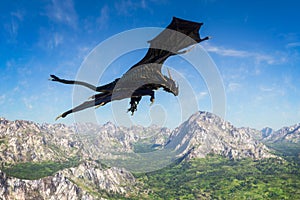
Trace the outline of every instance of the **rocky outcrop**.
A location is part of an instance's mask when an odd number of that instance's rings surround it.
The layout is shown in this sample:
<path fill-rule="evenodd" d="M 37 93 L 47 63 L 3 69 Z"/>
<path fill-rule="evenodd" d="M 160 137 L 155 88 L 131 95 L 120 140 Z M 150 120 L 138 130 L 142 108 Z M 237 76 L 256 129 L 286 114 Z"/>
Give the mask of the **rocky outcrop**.
<path fill-rule="evenodd" d="M 264 142 L 282 142 L 299 143 L 300 141 L 300 124 L 295 124 L 295 125 L 288 127 L 284 127 L 276 131 L 272 131 L 269 135 L 266 135 L 263 139 Z"/>
<path fill-rule="evenodd" d="M 170 129 L 156 126 L 145 127 L 139 126 L 126 127 L 118 126 L 110 122 L 109 122 L 101 126 L 93 124 L 76 124 L 76 129 L 83 145 L 81 151 L 84 157 L 89 157 L 95 160 L 105 157 L 114 159 L 116 154 L 125 153 L 134 153 L 134 144 L 139 143 L 155 144 L 160 145 L 164 145 L 171 133 Z"/>
<path fill-rule="evenodd" d="M 146 127 L 137 126 L 129 127 L 119 127 L 110 122 L 107 123 L 102 126 L 95 124 L 88 123 L 82 124 L 76 124 L 69 126 L 62 124 L 38 124 L 33 122 L 21 120 L 10 121 L 0 117 L 0 163 L 34 162 L 49 161 L 49 160 L 56 161 L 66 160 L 71 157 L 79 155 L 86 158 L 91 158 L 96 160 L 102 157 L 112 157 L 112 152 L 132 153 L 134 150 L 133 146 L 136 142 L 140 142 L 163 145 L 165 143 L 171 132 L 169 129 L 155 126 Z"/>
<path fill-rule="evenodd" d="M 61 199 L 87 199 L 85 200 L 91 199 L 95 199 L 91 195 L 81 189 L 75 184 L 72 182 L 61 172 L 58 173 L 53 176 L 37 180 L 23 180 L 11 177 L 7 177 L 5 173 L 0 172 L 0 199 L 10 200 L 11 199 L 16 199 L 20 200 L 27 199 L 54 199 L 52 200 Z"/>
<path fill-rule="evenodd" d="M 93 161 L 88 161 L 90 162 L 85 162 L 74 168 L 65 169 L 62 173 L 69 178 L 72 182 L 82 186 L 93 192 L 98 192 L 102 190 L 107 191 L 113 193 L 122 193 L 124 194 L 132 190 L 135 183 L 135 179 L 133 175 L 124 168 L 119 168 L 113 167 L 103 168 L 101 164 L 98 164 Z"/>
<path fill-rule="evenodd" d="M 247 157 L 255 159 L 259 159 L 271 157 L 273 156 L 265 145 L 252 137 L 254 129 L 245 128 L 237 128 L 212 113 L 204 112 L 198 112 L 193 115 L 184 123 L 174 130 L 166 147 L 167 148 L 175 148 L 180 155 L 185 155 L 188 153 L 187 158 L 202 158 L 211 153 L 221 155 L 233 159 L 238 159 Z"/>
<path fill-rule="evenodd" d="M 46 161 L 53 160 L 51 161 L 65 160 L 77 154 L 77 153 L 81 147 L 81 143 L 75 138 L 74 132 L 72 128 L 62 124 L 57 124 L 53 125 L 47 124 L 40 125 L 33 122 L 21 120 L 11 121 L 1 118 L 0 121 L 0 163 L 34 162 Z"/>
<path fill-rule="evenodd" d="M 84 162 L 77 167 L 66 169 L 55 174 L 55 175 L 36 180 L 22 180 L 17 178 L 9 177 L 4 173 L 0 171 L 0 199 L 54 199 L 52 200 L 60 199 L 64 199 L 68 200 L 73 199 L 84 199 L 88 200 L 99 199 L 105 199 L 108 193 L 119 193 L 124 194 L 133 190 L 133 185 L 135 184 L 135 180 L 132 174 L 124 169 L 113 168 L 115 167 L 105 169 L 95 162 Z"/>
<path fill-rule="evenodd" d="M 262 129 L 261 132 L 261 138 L 265 138 L 271 135 L 274 131 L 273 129 L 269 127 L 266 127 Z"/>

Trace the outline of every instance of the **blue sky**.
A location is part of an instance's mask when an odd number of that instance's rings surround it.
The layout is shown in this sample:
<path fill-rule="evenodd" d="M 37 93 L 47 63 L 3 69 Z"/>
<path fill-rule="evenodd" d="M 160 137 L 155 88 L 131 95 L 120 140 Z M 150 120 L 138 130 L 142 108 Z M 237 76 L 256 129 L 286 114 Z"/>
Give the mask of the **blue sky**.
<path fill-rule="evenodd" d="M 236 126 L 246 126 L 260 129 L 267 126 L 277 129 L 300 122 L 300 81 L 298 77 L 300 73 L 300 17 L 298 1 L 232 1 L 204 0 L 190 1 L 153 0 L 145 1 L 124 0 L 114 1 L 75 1 L 70 0 L 62 1 L 57 0 L 49 1 L 0 1 L 0 18 L 1 22 L 0 37 L 0 67 L 1 71 L 0 88 L 0 115 L 10 120 L 19 119 L 53 123 L 56 116 L 72 107 L 73 87 L 48 81 L 49 74 L 55 74 L 65 78 L 75 78 L 82 63 L 97 45 L 114 35 L 130 29 L 145 27 L 166 27 L 174 16 L 194 21 L 204 22 L 201 32 L 201 36 L 212 35 L 211 40 L 201 44 L 215 63 L 220 73 L 224 85 L 226 97 L 226 119 Z M 166 64 L 171 66 L 182 76 L 187 80 L 191 80 L 192 89 L 197 99 L 199 110 L 212 111 L 211 97 L 204 81 L 199 76 L 193 77 L 193 69 L 186 67 L 184 62 L 178 58 L 168 60 Z M 99 84 L 103 84 L 120 76 L 133 64 L 141 58 L 146 51 L 139 50 L 122 56 L 105 72 Z M 156 115 L 169 116 L 164 126 L 175 127 L 184 119 L 172 119 L 176 112 L 172 105 L 176 103 L 176 98 L 172 95 L 158 92 L 156 102 L 151 108 Z M 143 117 L 149 114 L 149 101 L 147 97 L 142 102 L 134 119 L 137 124 L 148 124 Z M 113 119 L 110 105 L 95 110 L 100 124 Z M 61 119 L 62 123 L 74 123 L 74 118 L 70 115 L 65 119 Z M 126 106 L 121 111 L 125 113 L 128 105 L 126 100 Z"/>

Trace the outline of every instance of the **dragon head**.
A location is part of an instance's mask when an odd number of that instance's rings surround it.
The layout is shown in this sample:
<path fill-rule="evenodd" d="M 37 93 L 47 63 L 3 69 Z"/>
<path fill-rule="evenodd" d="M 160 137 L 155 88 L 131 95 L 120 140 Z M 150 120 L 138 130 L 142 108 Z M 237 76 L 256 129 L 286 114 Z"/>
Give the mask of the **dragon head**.
<path fill-rule="evenodd" d="M 165 85 L 163 87 L 164 91 L 174 94 L 174 96 L 178 96 L 179 92 L 178 86 L 177 85 L 174 80 L 173 80 L 170 72 L 168 68 L 167 71 L 168 69 L 168 73 L 169 77 L 165 76 L 164 76 L 166 80 Z"/>

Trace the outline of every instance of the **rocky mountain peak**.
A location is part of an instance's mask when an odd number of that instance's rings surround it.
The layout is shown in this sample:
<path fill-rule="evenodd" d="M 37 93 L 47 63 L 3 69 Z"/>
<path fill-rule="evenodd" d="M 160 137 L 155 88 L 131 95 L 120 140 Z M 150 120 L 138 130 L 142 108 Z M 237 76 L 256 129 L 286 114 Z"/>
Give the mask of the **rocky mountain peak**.
<path fill-rule="evenodd" d="M 300 123 L 293 125 L 289 127 L 284 127 L 276 131 L 272 131 L 272 134 L 270 134 L 263 138 L 264 141 L 274 142 L 278 142 L 282 141 L 296 143 L 300 142 Z M 262 135 L 264 135 L 264 132 L 262 132 Z"/>
<path fill-rule="evenodd" d="M 188 158 L 203 157 L 210 153 L 222 155 L 230 158 L 231 159 L 239 159 L 245 157 L 250 157 L 254 159 L 259 159 L 273 156 L 269 153 L 267 147 L 253 138 L 250 129 L 244 128 L 237 128 L 232 125 L 221 118 L 211 113 L 201 111 L 194 114 L 185 122 L 173 131 L 171 136 L 167 144 L 167 147 L 174 148 L 182 155 L 190 152 Z"/>
<path fill-rule="evenodd" d="M 267 137 L 273 133 L 275 131 L 273 129 L 269 127 L 266 127 L 261 130 L 262 134 L 262 136 L 263 138 Z"/>
<path fill-rule="evenodd" d="M 110 121 L 109 121 L 102 126 L 108 129 L 116 129 L 117 126 L 115 125 L 116 124 Z"/>

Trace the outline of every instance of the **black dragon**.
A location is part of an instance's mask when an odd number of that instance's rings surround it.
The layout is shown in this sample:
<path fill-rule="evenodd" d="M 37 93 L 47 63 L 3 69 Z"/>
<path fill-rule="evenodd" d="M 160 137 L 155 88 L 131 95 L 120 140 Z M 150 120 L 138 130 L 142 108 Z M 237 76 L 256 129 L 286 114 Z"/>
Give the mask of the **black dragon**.
<path fill-rule="evenodd" d="M 99 93 L 94 95 L 87 101 L 65 112 L 57 117 L 56 120 L 61 117 L 63 118 L 70 114 L 93 106 L 100 107 L 114 100 L 119 100 L 127 98 L 131 98 L 129 111 L 133 114 L 137 110 L 137 106 L 143 96 L 150 96 L 151 103 L 153 103 L 155 99 L 154 91 L 163 88 L 163 90 L 177 96 L 179 92 L 178 87 L 174 80 L 173 80 L 168 69 L 168 77 L 162 74 L 161 70 L 164 62 L 171 56 L 186 53 L 191 49 L 185 49 L 188 47 L 209 39 L 210 37 L 200 38 L 199 31 L 203 23 L 199 23 L 181 19 L 174 16 L 172 22 L 158 35 L 153 39 L 149 41 L 150 46 L 145 56 L 139 62 L 134 65 L 120 78 L 118 78 L 111 82 L 105 85 L 97 87 L 88 83 L 80 81 L 62 79 L 54 75 L 50 75 L 50 80 L 66 84 L 71 84 L 82 85 Z"/>

